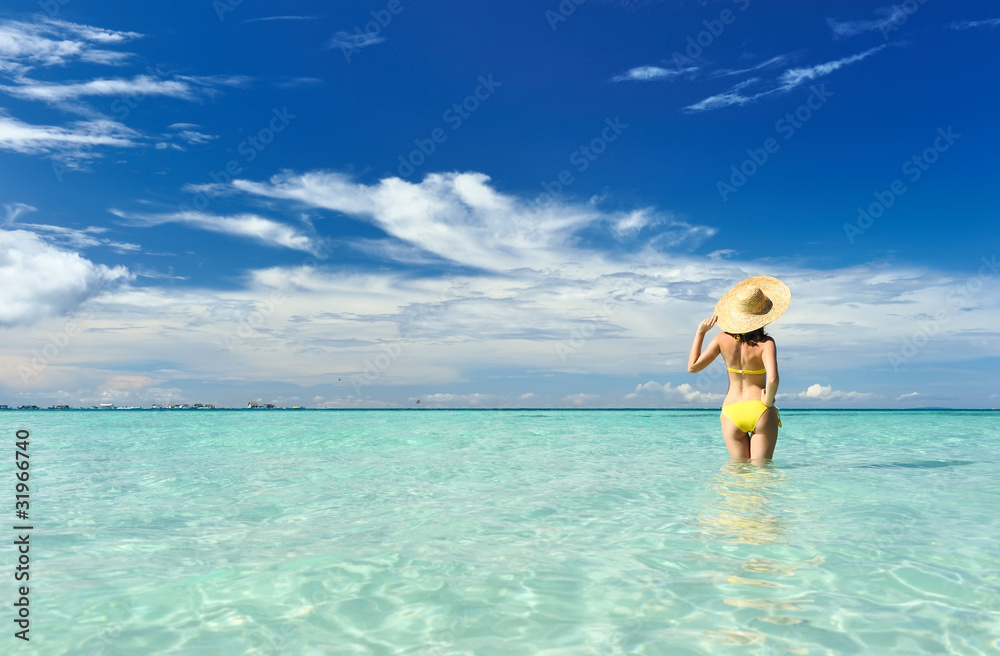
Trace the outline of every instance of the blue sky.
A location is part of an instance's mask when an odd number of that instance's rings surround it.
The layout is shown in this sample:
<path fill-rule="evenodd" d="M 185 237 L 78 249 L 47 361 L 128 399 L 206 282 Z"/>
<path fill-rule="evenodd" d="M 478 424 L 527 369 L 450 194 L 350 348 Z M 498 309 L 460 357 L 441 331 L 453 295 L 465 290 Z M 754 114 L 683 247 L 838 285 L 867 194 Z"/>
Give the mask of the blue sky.
<path fill-rule="evenodd" d="M 778 275 L 792 289 L 791 309 L 770 328 L 779 347 L 779 407 L 997 407 L 1000 364 L 997 219 L 1000 14 L 994 2 L 800 3 L 575 0 L 495 3 L 182 1 L 170 3 L 7 2 L 0 18 L 0 172 L 4 222 L 0 230 L 0 404 L 195 403 L 241 406 L 252 400 L 313 407 L 437 407 L 709 407 L 719 405 L 726 388 L 721 363 L 694 377 L 685 365 L 694 329 L 728 287 L 751 275 Z"/>

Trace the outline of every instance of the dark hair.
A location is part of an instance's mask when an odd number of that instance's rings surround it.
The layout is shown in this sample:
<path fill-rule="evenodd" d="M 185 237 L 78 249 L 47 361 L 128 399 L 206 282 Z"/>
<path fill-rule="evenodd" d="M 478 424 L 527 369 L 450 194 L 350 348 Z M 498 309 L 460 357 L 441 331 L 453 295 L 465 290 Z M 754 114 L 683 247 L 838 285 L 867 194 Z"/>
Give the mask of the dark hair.
<path fill-rule="evenodd" d="M 755 346 L 760 342 L 769 341 L 773 340 L 770 336 L 766 334 L 763 327 L 759 328 L 743 334 L 727 333 L 733 337 L 738 341 L 746 342 L 749 346 Z"/>

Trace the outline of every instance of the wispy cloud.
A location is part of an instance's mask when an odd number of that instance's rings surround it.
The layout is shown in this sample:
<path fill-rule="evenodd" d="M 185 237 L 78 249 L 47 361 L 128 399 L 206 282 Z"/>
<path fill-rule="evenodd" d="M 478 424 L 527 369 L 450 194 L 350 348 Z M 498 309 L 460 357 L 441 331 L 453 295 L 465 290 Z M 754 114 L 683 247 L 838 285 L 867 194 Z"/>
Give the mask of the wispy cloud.
<path fill-rule="evenodd" d="M 789 91 L 804 83 L 827 75 L 843 67 L 863 60 L 887 47 L 883 44 L 867 50 L 861 53 L 830 62 L 810 67 L 788 69 L 779 78 L 781 91 Z"/>
<path fill-rule="evenodd" d="M 722 261 L 729 258 L 737 252 L 733 249 L 718 249 L 720 250 L 713 251 L 707 254 L 708 258 L 715 261 Z"/>
<path fill-rule="evenodd" d="M 745 94 L 744 90 L 762 83 L 760 78 L 751 78 L 735 85 L 727 91 L 704 99 L 685 108 L 689 112 L 705 111 L 735 105 L 742 105 L 772 94 L 786 93 L 805 83 L 825 76 L 845 66 L 861 61 L 887 47 L 885 43 L 862 52 L 833 61 L 809 67 L 793 68 L 786 70 L 764 90 L 751 94 Z"/>
<path fill-rule="evenodd" d="M 60 226 L 41 224 L 33 224 L 25 223 L 17 225 L 19 228 L 37 232 L 49 233 L 53 241 L 62 242 L 63 246 L 77 250 L 102 245 L 103 241 L 94 236 L 106 232 L 106 228 L 91 226 L 84 229 L 76 229 Z"/>
<path fill-rule="evenodd" d="M 211 90 L 220 87 L 245 88 L 249 87 L 253 83 L 254 78 L 250 76 L 240 75 L 203 75 L 199 76 L 185 75 L 178 75 L 174 77 L 178 80 L 186 82 Z"/>
<path fill-rule="evenodd" d="M 285 15 L 278 16 L 262 17 L 244 20 L 244 23 L 279 21 L 293 21 L 314 20 L 318 18 L 317 16 L 286 15 Z"/>
<path fill-rule="evenodd" d="M 359 184 L 346 175 L 334 172 L 312 172 L 299 175 L 289 173 L 273 176 L 268 184 L 236 179 L 231 187 L 249 194 L 292 201 L 372 222 L 394 238 L 410 244 L 448 261 L 492 271 L 559 266 L 565 262 L 565 252 L 576 243 L 575 233 L 587 226 L 608 226 L 618 237 L 644 230 L 651 240 L 666 239 L 659 245 L 672 247 L 695 245 L 715 233 L 713 228 L 692 225 L 650 209 L 607 213 L 590 204 L 554 203 L 539 205 L 515 196 L 500 193 L 490 186 L 488 176 L 480 173 L 435 173 L 416 184 L 397 178 L 387 178 L 374 185 Z"/>
<path fill-rule="evenodd" d="M 4 203 L 5 215 L 4 222 L 9 225 L 14 223 L 20 215 L 31 212 L 38 211 L 35 207 L 24 203 L 16 202 Z"/>
<path fill-rule="evenodd" d="M 18 79 L 19 85 L 0 85 L 0 91 L 21 99 L 51 102 L 58 102 L 90 96 L 163 96 L 191 100 L 197 96 L 195 90 L 190 84 L 175 80 L 159 80 L 147 75 L 138 75 L 131 79 L 115 78 L 110 79 L 102 78 L 86 82 L 54 83 L 41 82 L 22 77 Z"/>
<path fill-rule="evenodd" d="M 49 18 L 37 24 L 42 27 L 47 26 L 71 34 L 75 34 L 87 41 L 110 44 L 122 42 L 141 37 L 140 33 L 125 31 L 119 31 L 68 22 Z"/>
<path fill-rule="evenodd" d="M 609 80 L 613 82 L 636 81 L 644 82 L 649 81 L 672 80 L 683 75 L 692 74 L 700 70 L 696 67 L 689 67 L 681 69 L 670 69 L 654 66 L 641 66 L 629 70 L 624 73 L 615 76 Z"/>
<path fill-rule="evenodd" d="M 329 49 L 339 48 L 343 49 L 362 48 L 384 42 L 385 38 L 376 34 L 358 33 L 351 34 L 345 31 L 338 31 L 329 39 L 325 47 Z"/>
<path fill-rule="evenodd" d="M 173 139 L 188 143 L 203 143 L 213 138 L 209 135 L 188 131 L 170 137 L 160 136 L 154 139 L 109 117 L 105 111 L 88 104 L 85 100 L 93 98 L 112 98 L 125 99 L 155 97 L 172 98 L 189 102 L 213 96 L 223 87 L 244 88 L 252 82 L 251 78 L 239 75 L 165 75 L 157 68 L 147 67 L 147 73 L 126 77 L 100 77 L 88 80 L 52 81 L 35 79 L 27 74 L 34 68 L 64 67 L 75 64 L 124 65 L 132 54 L 110 50 L 108 46 L 121 45 L 142 36 L 136 32 L 118 31 L 50 19 L 41 19 L 36 22 L 0 21 L 0 78 L 6 78 L 6 83 L 0 83 L 0 92 L 21 100 L 44 102 L 69 113 L 89 119 L 62 125 L 38 125 L 7 114 L 0 110 L 0 149 L 27 154 L 50 156 L 70 169 L 83 169 L 87 160 L 102 156 L 101 148 L 129 148 L 153 142 L 156 149 L 183 149 Z M 123 109 L 126 116 L 129 109 L 117 101 L 110 106 L 117 114 Z"/>
<path fill-rule="evenodd" d="M 29 124 L 14 118 L 0 114 L 0 149 L 26 154 L 44 154 L 53 155 L 71 169 L 82 168 L 84 162 L 96 156 L 92 149 L 97 146 L 107 146 L 119 148 L 131 148 L 145 143 L 141 134 L 117 122 L 103 119 L 76 122 L 67 127 Z"/>
<path fill-rule="evenodd" d="M 287 89 L 307 87 L 314 87 L 323 85 L 324 81 L 320 78 L 308 77 L 290 77 L 274 82 L 274 86 L 281 88 Z"/>
<path fill-rule="evenodd" d="M 661 217 L 648 210 L 637 210 L 616 218 L 613 224 L 613 232 L 619 237 L 634 235 L 646 228 L 659 223 Z"/>
<path fill-rule="evenodd" d="M 831 30 L 835 38 L 846 38 L 873 31 L 879 31 L 885 34 L 888 28 L 904 23 L 908 16 L 900 6 L 878 8 L 874 12 L 880 17 L 869 20 L 857 20 L 841 21 L 831 18 L 827 18 L 826 23 Z"/>
<path fill-rule="evenodd" d="M 208 143 L 218 138 L 218 135 L 212 135 L 201 132 L 192 128 L 200 126 L 194 126 L 179 128 L 173 126 L 169 126 L 177 131 L 176 136 L 186 142 L 195 145 Z"/>
<path fill-rule="evenodd" d="M 107 246 L 118 252 L 136 251 L 142 249 L 139 245 L 115 241 L 96 236 L 108 232 L 108 228 L 93 226 L 81 229 L 46 224 L 17 222 L 21 215 L 38 211 L 35 207 L 22 203 L 10 203 L 4 205 L 6 216 L 4 222 L 8 229 L 24 230 L 33 232 L 60 248 L 67 248 L 78 250 L 99 246 Z"/>
<path fill-rule="evenodd" d="M 743 89 L 753 86 L 759 82 L 760 78 L 751 78 L 735 85 L 728 91 L 711 96 L 684 108 L 688 112 L 706 111 L 734 105 L 742 105 L 769 94 L 776 93 L 777 89 L 758 93 L 751 96 L 742 95 Z"/>
<path fill-rule="evenodd" d="M 991 28 L 1000 26 L 1000 18 L 993 18 L 995 19 L 977 20 L 969 20 L 952 22 L 947 26 L 953 30 L 963 30 L 981 27 L 989 27 Z"/>
<path fill-rule="evenodd" d="M 725 69 L 716 71 L 711 75 L 714 77 L 734 76 L 752 72 L 763 69 L 772 68 L 776 68 L 785 65 L 790 58 L 786 55 L 778 55 L 768 60 L 749 68 L 735 70 Z"/>
<path fill-rule="evenodd" d="M 135 225 L 152 226 L 168 223 L 181 223 L 209 231 L 240 237 L 250 238 L 262 244 L 274 247 L 283 247 L 316 255 L 322 251 L 316 239 L 291 226 L 254 214 L 242 214 L 231 216 L 219 216 L 201 212 L 187 211 L 159 214 L 135 214 L 113 209 L 113 214 Z"/>
<path fill-rule="evenodd" d="M 130 58 L 132 54 L 108 50 L 104 46 L 123 43 L 143 36 L 135 32 L 109 30 L 90 26 L 49 19 L 44 19 L 36 22 L 26 22 L 10 20 L 0 22 L 0 72 L 23 73 L 37 66 L 63 66 L 74 61 L 97 64 L 120 65 Z"/>
<path fill-rule="evenodd" d="M 173 133 L 167 133 L 166 137 L 175 138 L 179 139 L 188 144 L 197 145 L 208 143 L 217 139 L 219 135 L 212 135 L 200 131 L 201 127 L 200 125 L 188 123 L 175 123 L 167 127 Z M 157 147 L 164 148 L 172 148 L 180 150 L 185 150 L 176 143 L 164 143 L 163 145 L 157 144 Z"/>

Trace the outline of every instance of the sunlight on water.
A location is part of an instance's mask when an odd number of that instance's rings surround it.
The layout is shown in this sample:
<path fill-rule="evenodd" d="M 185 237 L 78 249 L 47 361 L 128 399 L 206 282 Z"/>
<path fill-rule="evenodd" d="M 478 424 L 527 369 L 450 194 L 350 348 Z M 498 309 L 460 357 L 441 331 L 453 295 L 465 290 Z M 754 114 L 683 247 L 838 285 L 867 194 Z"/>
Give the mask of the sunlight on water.
<path fill-rule="evenodd" d="M 651 411 L 219 412 L 7 413 L 34 435 L 33 649 L 46 654 L 596 654 L 1000 654 L 1000 508 L 998 418 L 995 413 L 786 412 L 774 463 L 764 466 L 728 461 L 717 427 L 717 412 Z"/>

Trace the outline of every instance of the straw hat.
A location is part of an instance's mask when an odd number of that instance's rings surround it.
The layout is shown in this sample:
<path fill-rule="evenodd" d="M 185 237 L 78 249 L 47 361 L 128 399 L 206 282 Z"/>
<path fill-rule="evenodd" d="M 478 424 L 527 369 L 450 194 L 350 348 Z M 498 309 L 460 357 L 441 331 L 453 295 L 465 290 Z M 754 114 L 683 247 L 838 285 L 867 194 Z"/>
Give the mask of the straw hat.
<path fill-rule="evenodd" d="M 720 299 L 716 306 L 717 326 L 726 333 L 741 334 L 760 328 L 773 321 L 786 311 L 790 302 L 790 290 L 785 284 L 776 278 L 768 276 L 755 276 L 744 280 L 736 285 Z"/>

